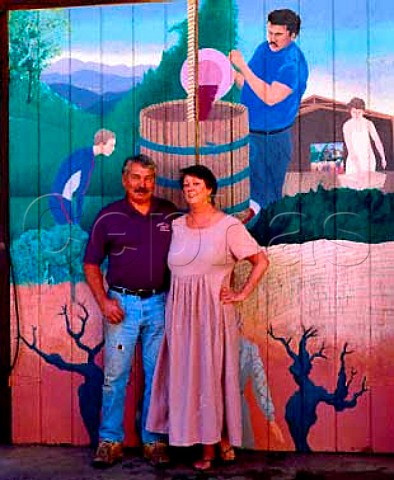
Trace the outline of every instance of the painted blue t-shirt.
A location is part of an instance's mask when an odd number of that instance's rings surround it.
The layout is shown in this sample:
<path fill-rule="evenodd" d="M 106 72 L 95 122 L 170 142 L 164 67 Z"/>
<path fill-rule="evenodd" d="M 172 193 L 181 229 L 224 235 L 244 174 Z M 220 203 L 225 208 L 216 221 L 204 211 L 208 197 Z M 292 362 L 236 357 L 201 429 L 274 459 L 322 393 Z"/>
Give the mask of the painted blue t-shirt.
<path fill-rule="evenodd" d="M 245 80 L 241 95 L 241 103 L 248 107 L 249 113 L 249 125 L 251 130 L 258 130 L 269 131 L 284 128 L 291 125 L 296 117 L 301 99 L 306 88 L 308 76 L 308 68 L 307 63 L 303 54 L 297 45 L 293 41 L 286 47 L 277 52 L 272 51 L 269 46 L 267 40 L 257 47 L 248 65 L 254 73 L 254 74 L 267 83 L 271 84 L 275 81 L 284 84 L 292 89 L 292 93 L 282 101 L 275 105 L 269 106 L 259 98 Z"/>

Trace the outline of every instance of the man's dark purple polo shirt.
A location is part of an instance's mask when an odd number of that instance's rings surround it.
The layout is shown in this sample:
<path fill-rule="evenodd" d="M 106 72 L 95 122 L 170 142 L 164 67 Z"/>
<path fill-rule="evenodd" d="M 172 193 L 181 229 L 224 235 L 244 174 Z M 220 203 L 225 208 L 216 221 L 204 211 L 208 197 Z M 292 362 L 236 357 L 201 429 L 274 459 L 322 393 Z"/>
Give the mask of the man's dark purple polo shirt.
<path fill-rule="evenodd" d="M 106 277 L 109 286 L 118 286 L 130 289 L 167 289 L 169 284 L 169 272 L 167 266 L 167 256 L 171 238 L 171 222 L 175 218 L 177 210 L 173 203 L 153 196 L 151 210 L 145 217 L 129 204 L 126 198 L 115 202 L 102 209 L 98 215 L 92 227 L 83 263 L 101 265 L 105 258 L 108 257 L 108 269 Z"/>

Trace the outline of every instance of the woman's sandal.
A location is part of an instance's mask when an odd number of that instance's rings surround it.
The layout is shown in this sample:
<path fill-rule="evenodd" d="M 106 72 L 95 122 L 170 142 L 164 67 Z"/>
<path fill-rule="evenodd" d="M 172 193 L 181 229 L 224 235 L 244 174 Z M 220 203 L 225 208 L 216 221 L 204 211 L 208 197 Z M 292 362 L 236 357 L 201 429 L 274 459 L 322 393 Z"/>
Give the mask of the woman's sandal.
<path fill-rule="evenodd" d="M 202 458 L 201 458 L 193 463 L 193 467 L 195 470 L 202 471 L 206 471 L 211 469 L 213 465 L 213 463 L 215 459 L 215 449 L 213 445 L 204 445 L 203 447 L 203 451 Z"/>
<path fill-rule="evenodd" d="M 198 471 L 206 471 L 211 469 L 213 465 L 214 458 L 203 458 L 199 460 L 198 460 L 193 463 L 193 468 Z"/>
<path fill-rule="evenodd" d="M 226 445 L 220 444 L 219 447 L 221 460 L 226 463 L 231 463 L 235 462 L 236 457 L 234 449 L 231 445 Z"/>

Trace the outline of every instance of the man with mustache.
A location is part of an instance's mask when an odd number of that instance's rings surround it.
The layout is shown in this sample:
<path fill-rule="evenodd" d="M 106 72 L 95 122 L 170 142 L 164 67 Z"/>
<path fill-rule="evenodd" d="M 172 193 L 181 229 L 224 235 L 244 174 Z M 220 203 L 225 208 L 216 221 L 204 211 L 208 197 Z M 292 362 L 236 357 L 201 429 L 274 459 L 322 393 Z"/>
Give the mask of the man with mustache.
<path fill-rule="evenodd" d="M 87 282 L 103 314 L 105 345 L 102 415 L 99 433 L 100 440 L 93 463 L 94 467 L 105 468 L 122 459 L 123 451 L 124 429 L 123 425 L 126 391 L 132 361 L 137 341 L 141 341 L 145 385 L 140 423 L 144 457 L 154 465 L 161 465 L 169 462 L 166 441 L 162 435 L 149 432 L 145 427 L 151 392 L 151 385 L 156 361 L 164 330 L 164 314 L 165 298 L 169 283 L 169 272 L 167 268 L 167 257 L 171 236 L 171 222 L 176 212 L 176 206 L 168 201 L 154 196 L 156 168 L 154 162 L 143 154 L 125 159 L 122 171 L 122 183 L 126 193 L 125 198 L 109 205 L 100 211 L 92 227 L 84 259 L 84 269 Z M 103 275 L 100 267 L 105 259 L 109 259 L 106 277 L 109 290 L 105 289 Z"/>
<path fill-rule="evenodd" d="M 236 83 L 241 89 L 241 103 L 248 107 L 250 135 L 250 177 L 251 197 L 249 213 L 244 222 L 249 221 L 260 209 L 281 198 L 287 168 L 292 157 L 292 145 L 291 128 L 297 114 L 302 96 L 306 88 L 308 76 L 308 67 L 304 55 L 294 41 L 300 30 L 301 20 L 296 13 L 288 9 L 282 9 L 269 12 L 267 27 L 267 40 L 258 46 L 247 65 L 241 53 L 235 49 L 230 54 L 230 60 L 236 69 L 235 76 Z"/>

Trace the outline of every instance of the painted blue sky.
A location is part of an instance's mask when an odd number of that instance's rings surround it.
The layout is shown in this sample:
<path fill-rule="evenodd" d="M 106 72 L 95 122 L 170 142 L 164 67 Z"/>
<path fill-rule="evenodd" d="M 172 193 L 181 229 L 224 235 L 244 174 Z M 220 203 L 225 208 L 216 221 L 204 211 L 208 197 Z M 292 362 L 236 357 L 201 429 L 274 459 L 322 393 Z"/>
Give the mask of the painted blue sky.
<path fill-rule="evenodd" d="M 351 95 L 363 96 L 370 108 L 392 114 L 394 110 L 394 98 L 391 87 L 394 83 L 394 51 L 391 40 L 394 23 L 394 1 L 390 0 L 264 0 L 238 0 L 239 18 L 238 32 L 239 40 L 238 48 L 249 58 L 257 44 L 265 39 L 265 25 L 268 12 L 277 8 L 290 8 L 298 12 L 302 19 L 302 29 L 298 42 L 308 61 L 311 73 L 307 92 L 347 101 Z M 65 54 L 84 60 L 92 60 L 110 64 L 123 63 L 127 65 L 148 64 L 158 64 L 163 50 L 168 48 L 177 41 L 177 35 L 170 28 L 185 19 L 187 14 L 187 0 L 176 0 L 167 4 L 144 4 L 129 6 L 86 7 L 69 9 L 70 35 L 64 47 Z"/>

